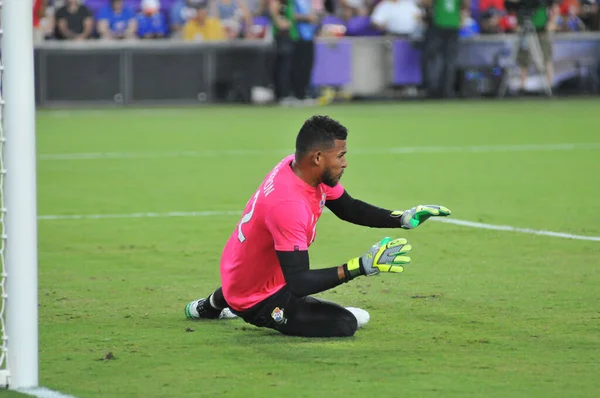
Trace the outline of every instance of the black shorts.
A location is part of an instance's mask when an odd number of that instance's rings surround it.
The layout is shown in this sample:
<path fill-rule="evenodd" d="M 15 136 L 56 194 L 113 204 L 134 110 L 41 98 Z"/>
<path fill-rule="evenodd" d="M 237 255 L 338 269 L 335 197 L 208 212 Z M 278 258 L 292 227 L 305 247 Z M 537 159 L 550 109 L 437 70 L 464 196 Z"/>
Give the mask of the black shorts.
<path fill-rule="evenodd" d="M 308 337 L 346 337 L 354 335 L 358 326 L 357 320 L 352 313 L 340 305 L 310 296 L 296 298 L 286 286 L 271 296 L 247 310 L 243 312 L 231 310 L 246 322 L 255 326 L 268 328 L 276 330 L 286 335 Z"/>

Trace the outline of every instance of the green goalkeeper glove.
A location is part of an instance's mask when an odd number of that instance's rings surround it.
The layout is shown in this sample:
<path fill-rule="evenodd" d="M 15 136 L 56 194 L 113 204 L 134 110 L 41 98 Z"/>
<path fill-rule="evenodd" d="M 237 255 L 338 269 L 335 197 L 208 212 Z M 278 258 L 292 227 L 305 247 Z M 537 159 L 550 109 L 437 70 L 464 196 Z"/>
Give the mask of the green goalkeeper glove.
<path fill-rule="evenodd" d="M 402 211 L 396 211 L 392 212 L 392 217 L 400 217 L 401 228 L 406 229 L 413 229 L 425 222 L 428 219 L 433 216 L 449 216 L 451 213 L 450 209 L 443 206 L 435 205 L 419 205 L 408 210 Z"/>
<path fill-rule="evenodd" d="M 389 272 L 398 273 L 403 272 L 403 265 L 411 262 L 410 258 L 407 254 L 413 249 L 406 239 L 402 238 L 392 240 L 388 236 L 372 246 L 364 255 L 352 259 L 348 261 L 347 266 L 349 272 L 352 278 L 362 274 L 368 276 L 378 274 L 381 272 Z"/>

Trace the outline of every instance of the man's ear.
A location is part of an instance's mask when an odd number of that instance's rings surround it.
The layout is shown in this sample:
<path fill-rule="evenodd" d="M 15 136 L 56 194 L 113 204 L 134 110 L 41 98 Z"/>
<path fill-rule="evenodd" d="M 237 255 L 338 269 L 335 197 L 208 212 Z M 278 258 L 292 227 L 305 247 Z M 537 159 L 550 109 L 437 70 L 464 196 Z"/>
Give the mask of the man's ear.
<path fill-rule="evenodd" d="M 322 151 L 315 151 L 313 154 L 312 159 L 313 163 L 318 166 L 322 163 L 324 155 Z"/>

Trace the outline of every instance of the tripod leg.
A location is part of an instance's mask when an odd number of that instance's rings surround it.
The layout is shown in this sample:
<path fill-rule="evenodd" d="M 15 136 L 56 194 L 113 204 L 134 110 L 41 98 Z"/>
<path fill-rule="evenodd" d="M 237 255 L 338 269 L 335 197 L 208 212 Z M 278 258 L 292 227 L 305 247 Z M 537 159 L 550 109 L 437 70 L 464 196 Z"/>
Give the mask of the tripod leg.
<path fill-rule="evenodd" d="M 504 97 L 508 88 L 508 86 L 512 78 L 514 70 L 517 66 L 517 58 L 519 51 L 523 38 L 523 33 L 521 29 L 518 30 L 517 37 L 512 46 L 511 54 L 510 55 L 507 64 L 506 72 L 503 76 L 500 84 L 499 91 L 499 97 Z"/>
<path fill-rule="evenodd" d="M 532 55 L 532 58 L 536 67 L 536 68 L 541 75 L 544 88 L 545 91 L 548 96 L 552 96 L 552 91 L 550 83 L 547 79 L 547 73 L 546 66 L 542 49 L 538 36 L 534 28 L 528 32 L 527 36 L 527 43 Z"/>

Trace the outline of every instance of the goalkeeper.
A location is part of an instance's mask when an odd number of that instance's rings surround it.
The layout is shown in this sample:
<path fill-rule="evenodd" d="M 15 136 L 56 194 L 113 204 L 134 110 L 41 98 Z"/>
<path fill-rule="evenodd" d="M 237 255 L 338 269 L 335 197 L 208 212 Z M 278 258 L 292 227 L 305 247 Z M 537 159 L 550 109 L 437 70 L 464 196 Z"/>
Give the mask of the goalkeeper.
<path fill-rule="evenodd" d="M 371 246 L 363 255 L 348 260 L 345 264 L 323 269 L 310 269 L 308 248 L 315 240 L 317 223 L 325 206 L 341 219 L 354 224 L 376 228 L 395 228 L 414 229 L 432 216 L 448 216 L 451 212 L 443 206 L 418 206 L 406 211 L 391 211 L 371 205 L 351 197 L 339 182 L 347 166 L 346 155 L 347 128 L 327 116 L 314 116 L 304 122 L 297 136 L 295 154 L 288 156 L 273 168 L 248 202 L 241 218 L 224 247 L 220 263 L 221 287 L 208 296 L 187 304 L 185 311 L 187 317 L 193 319 L 215 319 L 239 316 L 246 322 L 255 326 L 274 329 L 285 335 L 309 337 L 336 337 L 351 336 L 369 320 L 369 314 L 361 309 L 342 306 L 310 296 L 363 276 L 369 276 L 384 272 L 402 272 L 404 265 L 410 263 L 411 248 L 406 239 L 385 238 Z"/>

